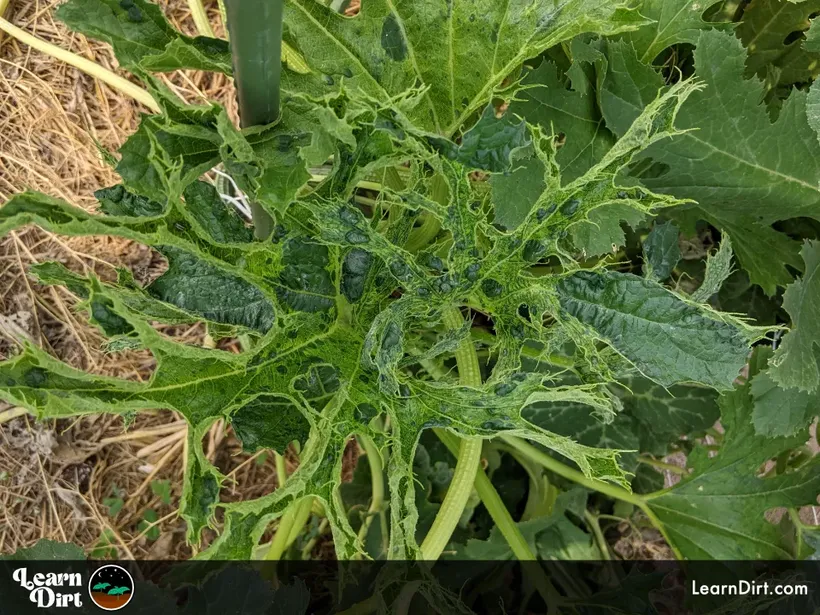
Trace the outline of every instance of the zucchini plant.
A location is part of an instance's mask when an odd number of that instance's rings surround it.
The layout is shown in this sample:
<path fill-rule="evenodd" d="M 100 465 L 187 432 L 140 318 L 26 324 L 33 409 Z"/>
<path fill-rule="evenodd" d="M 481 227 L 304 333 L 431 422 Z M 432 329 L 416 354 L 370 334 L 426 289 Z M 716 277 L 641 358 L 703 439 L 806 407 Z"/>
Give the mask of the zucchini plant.
<path fill-rule="evenodd" d="M 113 351 L 149 349 L 157 361 L 151 381 L 135 382 L 79 372 L 30 344 L 0 366 L 0 397 L 43 418 L 174 409 L 190 423 L 181 512 L 192 544 L 199 545 L 206 526 L 219 530 L 198 557 L 215 559 L 282 558 L 311 515 L 323 517 L 339 558 L 611 558 L 606 532 L 619 521 L 656 527 L 676 557 L 702 559 L 797 559 L 812 554 L 818 533 L 799 516 L 799 507 L 816 505 L 820 484 L 817 459 L 805 445 L 818 405 L 820 161 L 815 29 L 787 45 L 777 33 L 805 29 L 814 2 L 756 1 L 730 14 L 715 1 L 485 0 L 364 0 L 356 16 L 345 16 L 315 0 L 226 1 L 230 40 L 182 35 L 147 0 L 68 0 L 56 15 L 73 30 L 110 43 L 120 64 L 143 84 L 158 112 L 143 115 L 139 128 L 109 161 L 123 180 L 96 192 L 100 212 L 93 215 L 45 194 L 21 192 L 0 208 L 0 234 L 31 223 L 58 234 L 110 234 L 149 245 L 167 260 L 167 271 L 143 287 L 124 269 L 114 283 L 79 275 L 54 262 L 32 267 L 34 278 L 72 290 Z M 204 455 L 201 438 L 223 418 L 249 451 L 299 449 L 299 467 L 278 489 L 254 501 L 222 502 L 223 475 Z M 234 74 L 243 118 L 240 130 L 219 103 L 188 105 L 154 75 L 180 68 Z M 154 325 L 204 321 L 213 339 L 239 337 L 244 350 L 236 354 L 170 340 Z M 354 437 L 364 453 L 351 483 L 341 483 L 343 451 Z M 663 461 L 671 451 L 688 455 L 686 468 Z M 771 524 L 766 512 L 786 507 L 784 523 Z M 235 203 L 253 204 L 253 230 Z M 271 544 L 258 545 L 271 526 L 278 528 Z M 235 188 L 209 180 L 214 169 Z M 542 596 L 556 589 L 540 580 Z"/>

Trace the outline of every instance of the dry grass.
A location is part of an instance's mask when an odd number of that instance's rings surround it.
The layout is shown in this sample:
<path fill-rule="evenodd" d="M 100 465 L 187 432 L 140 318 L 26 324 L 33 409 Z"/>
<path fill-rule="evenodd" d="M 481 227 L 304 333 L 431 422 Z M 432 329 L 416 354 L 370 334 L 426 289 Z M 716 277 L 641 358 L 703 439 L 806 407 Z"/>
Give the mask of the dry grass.
<path fill-rule="evenodd" d="M 101 416 L 36 423 L 28 415 L 9 420 L 8 405 L 0 404 L 0 553 L 30 546 L 42 537 L 72 541 L 88 549 L 110 542 L 109 556 L 186 558 L 192 554 L 184 541 L 184 524 L 175 514 L 182 483 L 185 423 L 171 412 L 137 415 L 127 429 L 123 417 Z M 94 190 L 117 182 L 116 174 L 102 162 L 97 144 L 114 151 L 139 124 L 139 106 L 107 86 L 6 36 L 0 47 L 0 202 L 25 189 L 39 190 L 89 210 L 95 208 Z M 26 273 L 32 263 L 55 260 L 80 273 L 92 272 L 109 280 L 117 267 L 129 267 L 141 282 L 156 276 L 165 263 L 147 247 L 112 237 L 63 237 L 30 227 L 0 239 L 0 358 L 9 358 L 23 339 L 34 343 L 73 366 L 89 372 L 139 380 L 149 377 L 155 363 L 149 352 L 104 353 L 101 336 L 76 309 L 76 299 L 63 288 L 38 285 Z M 230 476 L 225 499 L 239 499 L 268 492 L 276 486 L 273 460 L 249 462 L 235 438 L 220 423 L 207 437 L 206 451 Z M 116 70 L 116 62 L 107 46 L 69 32 L 52 17 L 57 2 L 13 2 L 4 17 L 41 38 Z M 165 77 L 166 83 L 189 102 L 216 98 L 236 115 L 232 84 L 225 76 L 190 73 Z M 196 34 L 184 1 L 162 3 L 171 20 L 186 33 Z M 149 542 L 138 527 L 148 509 L 160 516 L 161 538 Z M 201 342 L 204 330 L 198 326 L 166 331 L 190 342 Z M 165 480 L 171 484 L 172 503 L 166 504 L 153 492 L 152 483 Z M 113 518 L 105 500 L 119 493 L 125 503 Z M 219 24 L 215 6 L 211 8 L 212 23 Z"/>

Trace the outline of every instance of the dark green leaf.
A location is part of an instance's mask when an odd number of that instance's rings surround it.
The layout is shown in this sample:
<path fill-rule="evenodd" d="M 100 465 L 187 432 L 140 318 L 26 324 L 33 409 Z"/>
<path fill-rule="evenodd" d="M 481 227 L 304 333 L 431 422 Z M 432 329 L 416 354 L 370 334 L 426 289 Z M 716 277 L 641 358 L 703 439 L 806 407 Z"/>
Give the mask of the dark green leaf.
<path fill-rule="evenodd" d="M 752 420 L 754 402 L 751 393 L 751 383 L 721 397 L 721 421 L 725 434 L 718 454 L 713 457 L 703 454 L 689 457 L 695 460 L 692 473 L 671 489 L 647 496 L 647 503 L 660 522 L 671 545 L 683 557 L 690 559 L 713 559 L 730 560 L 753 559 L 780 559 L 792 557 L 780 529 L 765 518 L 765 512 L 780 506 L 795 507 L 815 504 L 820 487 L 819 456 L 798 470 L 768 478 L 759 476 L 760 466 L 779 454 L 805 442 L 806 432 L 793 437 L 769 438 L 757 435 Z M 755 377 L 761 361 L 760 356 L 752 365 L 751 377 Z"/>
<path fill-rule="evenodd" d="M 54 541 L 47 539 L 41 539 L 33 546 L 28 548 L 20 549 L 9 555 L 0 555 L 0 560 L 30 560 L 35 561 L 58 560 L 86 560 L 85 554 L 80 547 L 72 543 L 66 543 Z"/>
<path fill-rule="evenodd" d="M 662 281 L 668 278 L 679 261 L 681 256 L 679 244 L 679 229 L 671 221 L 661 224 L 655 224 L 643 244 L 644 258 L 644 276 L 651 280 Z"/>
<path fill-rule="evenodd" d="M 197 258 L 191 254 L 169 246 L 161 248 L 169 263 L 169 269 L 146 289 L 155 297 L 190 312 L 202 315 L 205 319 L 227 324 L 238 325 L 264 333 L 273 326 L 275 315 L 273 304 L 258 288 Z"/>
<path fill-rule="evenodd" d="M 289 443 L 295 440 L 303 445 L 309 433 L 310 425 L 297 406 L 285 398 L 273 396 L 262 396 L 238 409 L 231 417 L 232 424 L 246 451 L 255 452 L 262 448 L 271 449 L 283 455 Z"/>
<path fill-rule="evenodd" d="M 801 253 L 805 266 L 805 275 L 787 288 L 783 298 L 783 307 L 790 314 L 792 323 L 790 332 L 785 335 L 772 360 L 772 367 L 769 372 L 772 379 L 783 387 L 794 388 L 804 391 L 816 391 L 820 382 L 820 369 L 818 369 L 818 347 L 820 343 L 820 278 L 817 274 L 820 270 L 820 242 L 810 241 L 804 244 Z"/>
<path fill-rule="evenodd" d="M 562 308 L 568 314 L 586 324 L 627 358 L 646 376 L 664 385 L 687 381 L 698 382 L 718 388 L 729 388 L 745 361 L 749 341 L 741 327 L 716 319 L 709 313 L 685 302 L 658 284 L 629 274 L 582 271 L 562 279 L 557 289 Z"/>

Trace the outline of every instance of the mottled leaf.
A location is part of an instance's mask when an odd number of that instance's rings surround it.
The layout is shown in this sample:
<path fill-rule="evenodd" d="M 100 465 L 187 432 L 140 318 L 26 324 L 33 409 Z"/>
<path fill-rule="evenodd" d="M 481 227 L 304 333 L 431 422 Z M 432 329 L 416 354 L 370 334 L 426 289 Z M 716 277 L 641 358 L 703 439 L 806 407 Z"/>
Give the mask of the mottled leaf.
<path fill-rule="evenodd" d="M 582 271 L 562 279 L 557 288 L 559 300 L 564 311 L 588 326 L 632 362 L 644 375 L 664 385 L 687 381 L 698 382 L 718 388 L 729 388 L 745 362 L 749 340 L 741 328 L 718 319 L 708 312 L 690 305 L 658 284 L 629 274 Z"/>

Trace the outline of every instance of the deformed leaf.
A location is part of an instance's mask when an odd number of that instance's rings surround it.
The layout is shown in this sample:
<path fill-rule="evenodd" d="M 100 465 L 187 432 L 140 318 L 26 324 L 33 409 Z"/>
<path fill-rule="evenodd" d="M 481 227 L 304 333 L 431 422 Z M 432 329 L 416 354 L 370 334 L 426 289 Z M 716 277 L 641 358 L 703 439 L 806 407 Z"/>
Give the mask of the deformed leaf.
<path fill-rule="evenodd" d="M 486 107 L 479 120 L 463 136 L 461 143 L 457 145 L 446 139 L 439 137 L 430 137 L 431 144 L 446 157 L 452 160 L 456 160 L 468 168 L 484 170 L 497 173 L 510 170 L 512 152 L 529 144 L 526 123 L 522 120 L 516 119 L 510 112 L 497 119 L 495 110 L 491 105 Z"/>
<path fill-rule="evenodd" d="M 707 312 L 687 303 L 657 283 L 628 274 L 582 271 L 562 279 L 556 288 L 563 312 L 587 325 L 628 359 L 646 376 L 664 385 L 686 382 L 698 382 L 722 389 L 730 388 L 746 359 L 748 339 L 741 329 L 716 318 Z"/>
<path fill-rule="evenodd" d="M 160 248 L 169 263 L 169 269 L 146 289 L 150 294 L 163 301 L 170 303 L 190 312 L 200 314 L 205 319 L 227 324 L 239 325 L 265 333 L 270 329 L 276 318 L 275 309 L 270 299 L 260 290 L 243 279 L 231 275 L 177 248 L 165 246 Z"/>
<path fill-rule="evenodd" d="M 334 86 L 337 78 L 383 101 L 420 85 L 427 87 L 421 104 L 411 112 L 410 119 L 418 126 L 449 137 L 453 135 L 472 114 L 486 106 L 493 90 L 525 60 L 536 56 L 544 50 L 583 32 L 610 34 L 633 30 L 646 21 L 627 2 L 588 0 L 532 4 L 524 0 L 515 0 L 501 4 L 487 0 L 471 3 L 449 3 L 442 1 L 402 4 L 376 0 L 363 4 L 356 18 L 347 18 L 313 0 L 290 0 L 286 5 L 285 22 L 293 41 L 312 70 L 331 77 L 324 82 Z M 302 84 L 296 76 L 292 76 L 285 87 L 292 89 Z"/>
<path fill-rule="evenodd" d="M 692 295 L 692 299 L 696 301 L 705 302 L 716 293 L 719 292 L 724 283 L 733 272 L 732 265 L 733 251 L 729 234 L 723 234 L 720 245 L 717 252 L 709 255 L 707 259 L 706 268 L 703 281 L 701 285 Z"/>
<path fill-rule="evenodd" d="M 120 64 L 126 68 L 144 71 L 171 71 L 183 68 L 199 69 L 230 73 L 231 63 L 227 41 L 204 37 L 191 38 L 180 33 L 170 25 L 157 5 L 146 0 L 71 0 L 58 8 L 57 17 L 72 29 L 81 33 L 110 43 Z"/>
<path fill-rule="evenodd" d="M 268 395 L 259 397 L 240 408 L 232 415 L 231 422 L 246 451 L 255 453 L 259 448 L 271 449 L 283 455 L 289 443 L 295 440 L 303 444 L 309 435 L 310 424 L 295 405 L 286 398 Z"/>
<path fill-rule="evenodd" d="M 556 158 L 561 170 L 562 180 L 568 182 L 584 173 L 610 149 L 615 140 L 613 136 L 605 126 L 598 110 L 594 91 L 591 87 L 587 90 L 567 89 L 559 78 L 556 66 L 548 61 L 543 61 L 537 68 L 529 71 L 522 81 L 523 89 L 509 108 L 510 112 L 526 117 L 528 122 L 541 126 L 545 133 L 560 136 L 561 142 Z"/>

